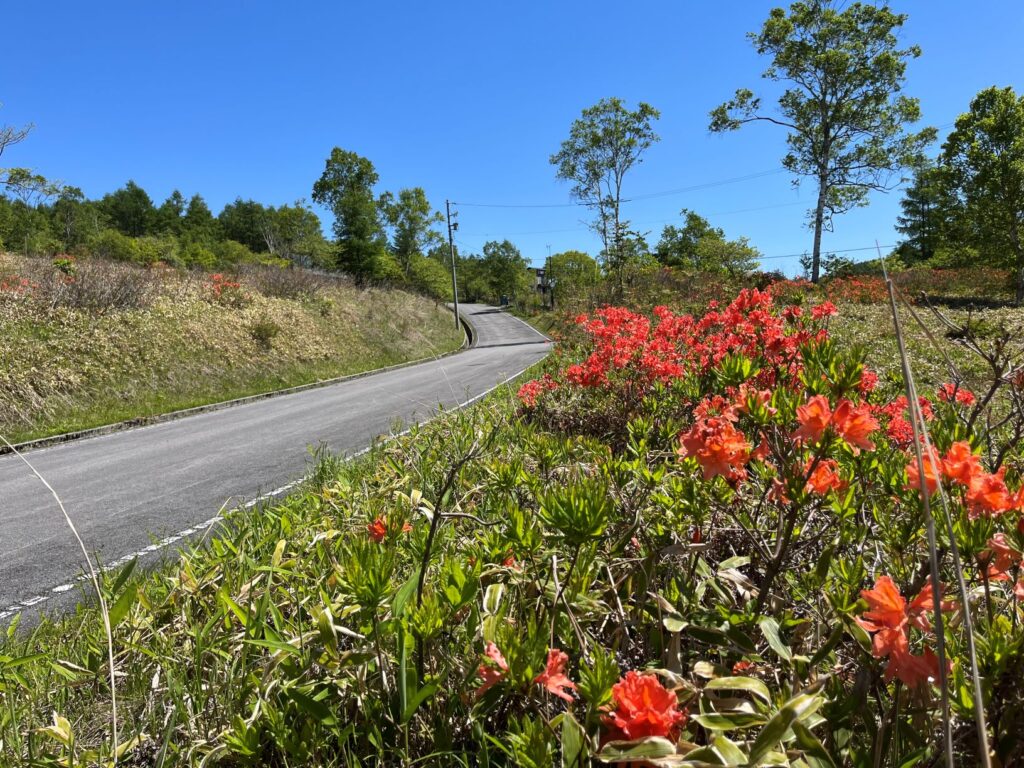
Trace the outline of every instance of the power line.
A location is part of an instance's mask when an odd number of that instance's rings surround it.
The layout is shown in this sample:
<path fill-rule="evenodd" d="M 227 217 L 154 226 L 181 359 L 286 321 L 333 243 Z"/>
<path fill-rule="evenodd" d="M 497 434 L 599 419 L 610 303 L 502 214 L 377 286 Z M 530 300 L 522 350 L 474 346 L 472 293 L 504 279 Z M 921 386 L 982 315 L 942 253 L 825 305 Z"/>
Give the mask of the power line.
<path fill-rule="evenodd" d="M 776 168 L 750 174 L 683 187 L 638 195 L 620 200 L 620 203 L 624 203 L 674 195 L 742 182 L 780 173 L 786 172 L 785 168 Z M 467 207 L 518 209 L 541 208 L 558 208 L 577 207 L 592 208 L 593 204 L 579 202 L 539 204 L 516 204 L 457 202 L 453 201 L 453 205 Z"/>
<path fill-rule="evenodd" d="M 503 237 L 529 235 L 577 232 L 590 231 L 589 227 L 581 226 L 570 228 L 526 231 L 500 232 L 463 232 L 466 237 Z M 706 214 L 705 218 L 723 216 L 802 205 L 808 205 L 804 200 L 791 202 L 723 211 Z M 672 223 L 680 219 L 676 217 L 671 219 L 638 221 L 633 223 L 640 226 Z"/>

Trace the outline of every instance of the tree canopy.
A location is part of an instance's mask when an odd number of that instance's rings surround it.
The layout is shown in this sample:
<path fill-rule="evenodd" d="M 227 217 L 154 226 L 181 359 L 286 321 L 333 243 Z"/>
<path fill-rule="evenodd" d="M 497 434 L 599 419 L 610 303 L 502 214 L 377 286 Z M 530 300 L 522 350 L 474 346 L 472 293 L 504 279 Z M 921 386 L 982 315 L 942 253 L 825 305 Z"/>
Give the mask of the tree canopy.
<path fill-rule="evenodd" d="M 747 239 L 727 240 L 723 230 L 712 226 L 705 218 L 690 210 L 684 208 L 679 214 L 685 218 L 684 226 L 669 225 L 663 228 L 661 239 L 655 249 L 654 255 L 661 264 L 699 272 L 727 272 L 731 274 L 742 274 L 757 268 L 759 252 L 749 244 Z"/>
<path fill-rule="evenodd" d="M 771 58 L 763 77 L 787 85 L 778 100 L 778 117 L 763 112 L 760 98 L 748 89 L 738 89 L 733 99 L 711 111 L 710 130 L 717 132 L 734 130 L 749 122 L 766 122 L 786 128 L 789 151 L 782 160 L 783 167 L 800 177 L 810 177 L 817 186 L 816 206 L 808 213 L 813 234 L 812 280 L 818 281 L 822 232 L 832 227 L 834 216 L 866 203 L 870 192 L 892 189 L 901 179 L 899 171 L 919 160 L 923 148 L 935 138 L 934 128 L 908 133 L 906 126 L 920 119 L 919 100 L 900 95 L 908 61 L 921 55 L 918 46 L 899 48 L 897 33 L 907 18 L 885 7 L 856 2 L 841 8 L 826 0 L 794 1 L 788 11 L 775 7 L 759 32 L 750 35 L 758 53 Z"/>

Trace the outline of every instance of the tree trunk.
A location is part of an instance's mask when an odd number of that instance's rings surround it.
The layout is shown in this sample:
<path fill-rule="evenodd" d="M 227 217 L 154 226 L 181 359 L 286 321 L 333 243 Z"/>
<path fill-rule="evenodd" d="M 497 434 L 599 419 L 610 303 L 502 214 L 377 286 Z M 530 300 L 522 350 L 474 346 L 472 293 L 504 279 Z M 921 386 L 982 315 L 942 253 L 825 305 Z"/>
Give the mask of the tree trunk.
<path fill-rule="evenodd" d="M 815 213 L 814 228 L 814 236 L 812 258 L 812 272 L 811 281 L 816 284 L 819 282 L 820 272 L 820 257 L 825 201 L 826 187 L 826 180 L 824 175 L 819 175 L 819 191 Z"/>

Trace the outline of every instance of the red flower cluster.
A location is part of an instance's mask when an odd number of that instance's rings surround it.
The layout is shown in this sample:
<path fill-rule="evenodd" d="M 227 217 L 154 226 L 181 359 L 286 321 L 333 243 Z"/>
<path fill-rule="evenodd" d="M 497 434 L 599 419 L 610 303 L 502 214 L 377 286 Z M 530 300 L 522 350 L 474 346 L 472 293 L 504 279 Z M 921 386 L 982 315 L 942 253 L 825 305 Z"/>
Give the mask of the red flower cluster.
<path fill-rule="evenodd" d="M 655 674 L 641 674 L 630 670 L 612 688 L 614 708 L 604 717 L 606 732 L 602 741 L 632 740 L 650 737 L 664 737 L 675 741 L 688 719 L 688 711 L 680 709 L 677 696 L 664 687 Z"/>
<path fill-rule="evenodd" d="M 885 672 L 886 681 L 896 677 L 912 688 L 939 677 L 938 659 L 929 647 L 918 657 L 910 652 L 908 630 L 911 625 L 923 631 L 928 631 L 932 628 L 927 613 L 934 611 L 934 598 L 932 584 L 927 584 L 916 598 L 908 604 L 899 592 L 891 578 L 884 575 L 877 579 L 873 589 L 861 591 L 861 597 L 869 604 L 869 609 L 855 621 L 865 630 L 872 633 L 872 653 L 875 658 L 888 658 L 889 662 Z M 940 603 L 941 610 L 948 611 L 953 609 L 952 603 Z"/>
<path fill-rule="evenodd" d="M 220 273 L 215 273 L 210 276 L 210 289 L 214 297 L 218 299 L 222 298 L 226 292 L 228 293 L 239 290 L 242 286 L 239 282 L 230 280 Z"/>
<path fill-rule="evenodd" d="M 968 407 L 972 405 L 976 402 L 976 397 L 972 392 L 957 385 L 952 383 L 945 383 L 938 388 L 937 397 L 944 402 L 954 402 Z"/>
<path fill-rule="evenodd" d="M 39 286 L 26 278 L 15 275 L 11 275 L 0 279 L 0 293 L 5 293 L 20 297 L 26 295 Z"/>
<path fill-rule="evenodd" d="M 1005 533 L 997 533 L 987 542 L 988 547 L 980 553 L 978 558 L 988 580 L 995 581 L 1007 581 L 1010 577 L 1009 572 L 1014 568 L 1019 573 L 1024 566 L 1024 559 L 1021 552 L 1013 547 L 1008 541 Z M 1021 576 L 1014 586 L 1013 593 L 1018 600 L 1024 601 L 1024 576 Z"/>
<path fill-rule="evenodd" d="M 568 662 L 568 655 L 561 650 L 552 648 L 548 653 L 545 670 L 536 676 L 534 682 L 539 684 L 551 693 L 570 703 L 574 702 L 569 690 L 576 690 L 576 686 L 565 673 L 566 666 Z"/>
<path fill-rule="evenodd" d="M 549 374 L 545 373 L 541 379 L 528 381 L 519 388 L 517 395 L 523 404 L 529 407 L 534 407 L 538 399 L 544 392 L 556 390 L 559 386 L 557 381 L 552 378 Z"/>

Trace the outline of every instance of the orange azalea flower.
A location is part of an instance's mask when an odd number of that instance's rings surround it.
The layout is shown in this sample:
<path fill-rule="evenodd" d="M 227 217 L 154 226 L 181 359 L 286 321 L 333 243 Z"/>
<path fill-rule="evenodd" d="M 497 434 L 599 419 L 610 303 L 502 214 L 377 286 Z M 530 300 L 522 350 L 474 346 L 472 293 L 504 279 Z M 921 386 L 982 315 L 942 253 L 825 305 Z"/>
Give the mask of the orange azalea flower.
<path fill-rule="evenodd" d="M 831 490 L 841 491 L 845 485 L 838 473 L 838 463 L 833 459 L 823 459 L 818 462 L 813 472 L 808 478 L 805 488 L 808 493 L 812 492 L 823 496 Z M 810 470 L 814 459 L 809 457 L 804 468 L 805 473 Z"/>
<path fill-rule="evenodd" d="M 1016 584 L 1013 591 L 1015 598 L 1019 601 L 1024 601 L 1024 579 L 1020 579 Z"/>
<path fill-rule="evenodd" d="M 367 527 L 370 536 L 377 542 L 381 542 L 385 539 L 387 532 L 386 524 L 382 518 L 378 517 L 371 523 Z"/>
<path fill-rule="evenodd" d="M 711 417 L 695 423 L 691 429 L 680 437 L 681 446 L 678 452 L 682 456 L 693 456 L 701 466 L 705 481 L 721 474 L 730 480 L 742 480 L 746 474 L 744 467 L 750 457 L 750 446 L 742 432 L 738 431 L 728 420 L 722 417 Z"/>
<path fill-rule="evenodd" d="M 925 481 L 929 495 L 934 494 L 938 486 L 940 461 L 936 452 L 932 449 L 931 453 L 925 452 L 923 456 L 923 462 L 925 470 Z M 905 487 L 909 490 L 921 490 L 921 481 L 917 457 L 913 455 L 906 469 L 908 481 Z"/>
<path fill-rule="evenodd" d="M 495 665 L 481 664 L 478 668 L 478 674 L 482 679 L 482 683 L 476 690 L 475 694 L 478 699 L 488 690 L 503 679 L 507 674 L 509 668 L 506 660 L 494 642 L 488 642 L 485 648 L 485 654 Z"/>
<path fill-rule="evenodd" d="M 832 415 L 829 403 L 826 397 L 822 395 L 815 395 L 806 404 L 798 407 L 796 413 L 800 427 L 793 435 L 794 439 L 806 440 L 813 443 L 819 441 L 829 425 Z"/>
<path fill-rule="evenodd" d="M 679 708 L 677 695 L 665 689 L 655 674 L 640 674 L 630 669 L 611 689 L 615 708 L 604 717 L 604 724 L 608 730 L 603 741 L 618 740 L 631 740 L 654 736 L 663 737 L 675 740 L 688 719 L 688 713 Z"/>
<path fill-rule="evenodd" d="M 997 533 L 987 542 L 988 547 L 980 553 L 979 560 L 983 566 L 988 566 L 987 579 L 998 581 L 1008 580 L 1008 570 L 1021 563 L 1022 553 L 1013 548 L 1008 542 L 1005 533 Z"/>
<path fill-rule="evenodd" d="M 383 518 L 378 516 L 374 521 L 367 526 L 367 529 L 371 538 L 378 543 L 383 542 L 387 535 L 387 525 Z M 402 528 L 402 532 L 405 533 L 412 531 L 412 525 L 408 522 L 404 522 Z"/>
<path fill-rule="evenodd" d="M 867 404 L 855 407 L 851 401 L 844 399 L 837 407 L 832 417 L 832 423 L 837 432 L 851 447 L 855 455 L 861 450 L 872 450 L 876 447 L 868 437 L 881 426 L 878 421 L 871 413 Z"/>
<path fill-rule="evenodd" d="M 744 660 L 742 660 L 735 663 L 732 667 L 732 673 L 735 677 L 741 675 L 754 667 L 754 663 Z"/>
<path fill-rule="evenodd" d="M 942 471 L 946 477 L 959 483 L 968 488 L 974 477 L 982 473 L 982 469 L 979 457 L 972 452 L 969 442 L 959 441 L 952 444 L 942 462 Z"/>
<path fill-rule="evenodd" d="M 982 516 L 997 516 L 1010 510 L 1013 506 L 1013 500 L 1004 481 L 1006 467 L 1002 466 L 997 473 L 991 474 L 983 473 L 974 476 L 967 491 L 966 498 L 969 516 L 972 520 Z"/>
<path fill-rule="evenodd" d="M 539 683 L 551 693 L 570 703 L 574 702 L 569 690 L 576 690 L 576 685 L 565 675 L 565 669 L 569 658 L 567 654 L 557 649 L 549 649 L 545 670 L 535 677 L 534 682 Z"/>
<path fill-rule="evenodd" d="M 938 677 L 938 661 L 928 648 L 921 657 L 910 654 L 907 627 L 911 624 L 923 630 L 930 629 L 929 612 L 934 610 L 934 596 L 931 584 L 927 584 L 909 606 L 890 577 L 883 575 L 877 579 L 874 588 L 861 591 L 861 597 L 868 602 L 869 610 L 855 620 L 861 627 L 872 633 L 872 655 L 876 658 L 888 658 L 889 662 L 884 676 L 887 681 L 897 677 L 909 686 L 915 687 Z M 953 609 L 952 603 L 940 602 L 941 610 L 946 611 Z"/>

